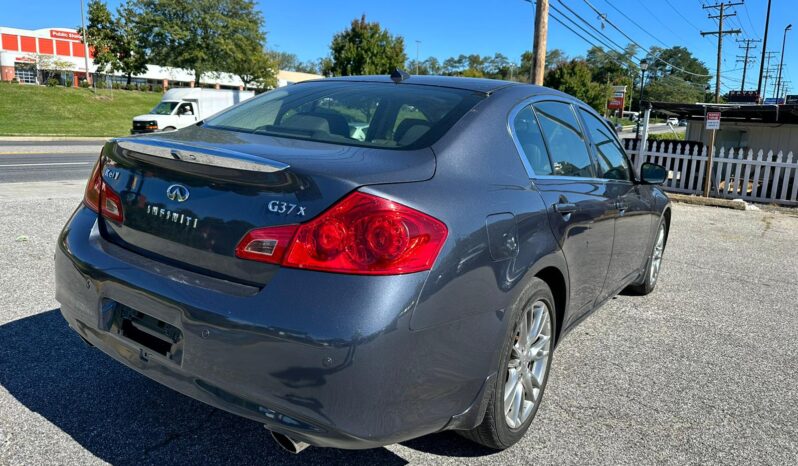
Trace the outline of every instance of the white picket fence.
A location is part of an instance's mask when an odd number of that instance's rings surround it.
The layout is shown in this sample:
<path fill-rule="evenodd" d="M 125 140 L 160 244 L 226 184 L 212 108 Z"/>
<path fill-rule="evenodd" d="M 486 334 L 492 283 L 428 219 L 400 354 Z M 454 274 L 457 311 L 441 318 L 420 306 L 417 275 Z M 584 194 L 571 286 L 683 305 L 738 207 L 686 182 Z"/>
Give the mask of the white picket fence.
<path fill-rule="evenodd" d="M 781 151 L 773 151 L 734 149 L 716 148 L 713 158 L 711 195 L 726 198 L 739 198 L 749 201 L 787 205 L 798 205 L 798 158 L 791 152 L 785 154 Z M 664 187 L 668 191 L 680 193 L 697 194 L 703 193 L 708 148 L 695 146 L 691 150 L 680 143 L 658 141 L 652 144 L 651 150 L 646 151 L 646 160 L 663 166 L 668 170 L 669 175 Z M 631 148 L 632 140 L 626 140 L 627 152 L 638 169 L 642 162 L 638 158 L 639 151 Z"/>

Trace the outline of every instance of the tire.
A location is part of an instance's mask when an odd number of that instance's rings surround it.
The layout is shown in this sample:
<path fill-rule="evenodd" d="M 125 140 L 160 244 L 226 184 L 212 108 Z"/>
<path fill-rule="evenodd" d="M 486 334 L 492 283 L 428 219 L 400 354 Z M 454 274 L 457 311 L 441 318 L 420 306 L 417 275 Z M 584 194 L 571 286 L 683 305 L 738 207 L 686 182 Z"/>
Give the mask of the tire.
<path fill-rule="evenodd" d="M 661 263 L 665 248 L 667 235 L 667 227 L 664 218 L 659 225 L 652 249 L 647 261 L 645 272 L 640 281 L 629 286 L 626 290 L 632 294 L 639 295 L 648 295 L 655 289 L 661 267 Z"/>
<path fill-rule="evenodd" d="M 161 130 L 164 132 L 171 131 L 175 131 L 176 129 L 175 127 L 169 126 Z"/>
<path fill-rule="evenodd" d="M 511 321 L 502 345 L 498 373 L 482 423 L 474 429 L 457 432 L 468 439 L 491 449 L 503 450 L 518 442 L 525 434 L 534 418 L 539 407 L 546 385 L 551 364 L 555 324 L 554 301 L 551 291 L 542 280 L 535 278 L 529 285 L 523 295 L 513 307 Z M 524 347 L 529 348 L 525 355 L 521 356 L 518 350 L 520 342 L 519 334 L 523 327 L 529 328 L 528 335 L 535 334 Z M 519 368 L 515 370 L 517 381 L 514 385 L 510 382 L 513 372 L 510 363 Z M 526 387 L 532 387 L 531 405 L 527 404 L 527 397 L 530 390 Z M 510 400 L 508 409 L 505 409 L 505 399 Z M 522 391 L 520 404 L 518 400 L 518 390 Z M 521 387 L 514 390 L 508 387 Z M 538 325 L 538 314 L 541 320 Z M 523 372 L 522 367 L 528 368 Z"/>

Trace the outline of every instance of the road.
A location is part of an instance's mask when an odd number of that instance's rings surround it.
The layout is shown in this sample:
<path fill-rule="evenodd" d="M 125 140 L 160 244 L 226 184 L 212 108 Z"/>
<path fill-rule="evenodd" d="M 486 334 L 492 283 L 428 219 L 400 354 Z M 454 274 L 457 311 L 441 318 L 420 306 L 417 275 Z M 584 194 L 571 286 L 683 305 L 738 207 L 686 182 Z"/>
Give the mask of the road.
<path fill-rule="evenodd" d="M 657 291 L 646 297 L 619 296 L 587 319 L 563 340 L 554 355 L 548 387 L 531 430 L 517 446 L 499 453 L 481 449 L 448 432 L 371 450 L 353 452 L 312 448 L 295 457 L 278 450 L 260 424 L 233 416 L 171 391 L 85 346 L 60 316 L 54 296 L 53 255 L 57 234 L 81 198 L 81 188 L 76 182 L 74 189 L 61 191 L 54 199 L 46 188 L 36 198 L 31 190 L 25 199 L 0 196 L 0 392 L 0 464 L 316 464 L 420 465 L 571 464 L 795 464 L 798 452 L 798 285 L 794 246 L 798 241 L 798 218 L 778 212 L 729 210 L 677 204 Z"/>
<path fill-rule="evenodd" d="M 659 134 L 668 133 L 673 134 L 671 128 L 667 124 L 663 123 L 658 123 L 654 124 L 649 124 L 649 134 Z M 620 139 L 635 138 L 635 133 L 634 128 L 632 131 L 622 132 L 618 134 Z M 686 131 L 686 127 L 674 127 L 673 130 L 675 130 L 677 134 L 682 134 Z"/>
<path fill-rule="evenodd" d="M 102 141 L 49 141 L 45 142 L 31 141 L 0 141 L 0 183 L 70 180 L 87 179 L 102 147 Z"/>

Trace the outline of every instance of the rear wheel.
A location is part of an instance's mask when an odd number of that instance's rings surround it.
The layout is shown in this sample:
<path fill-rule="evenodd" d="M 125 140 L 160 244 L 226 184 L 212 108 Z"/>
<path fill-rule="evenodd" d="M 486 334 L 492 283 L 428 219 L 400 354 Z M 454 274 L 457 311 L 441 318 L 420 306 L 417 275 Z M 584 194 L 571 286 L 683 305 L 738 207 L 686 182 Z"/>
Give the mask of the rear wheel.
<path fill-rule="evenodd" d="M 656 285 L 660 271 L 666 242 L 667 232 L 666 224 L 663 219 L 659 226 L 651 254 L 650 254 L 644 276 L 636 283 L 629 286 L 627 290 L 635 294 L 642 295 L 646 295 L 652 292 Z"/>
<path fill-rule="evenodd" d="M 503 344 L 498 376 L 482 423 L 473 430 L 459 432 L 466 438 L 492 449 L 506 449 L 521 439 L 528 429 L 539 407 L 547 381 L 553 348 L 554 323 L 553 298 L 550 290 L 542 280 L 534 279 L 520 305 L 513 310 L 513 318 L 511 328 Z"/>
<path fill-rule="evenodd" d="M 172 126 L 169 126 L 165 128 L 161 131 L 167 132 L 165 131 L 175 131 L 176 129 L 176 128 Z"/>

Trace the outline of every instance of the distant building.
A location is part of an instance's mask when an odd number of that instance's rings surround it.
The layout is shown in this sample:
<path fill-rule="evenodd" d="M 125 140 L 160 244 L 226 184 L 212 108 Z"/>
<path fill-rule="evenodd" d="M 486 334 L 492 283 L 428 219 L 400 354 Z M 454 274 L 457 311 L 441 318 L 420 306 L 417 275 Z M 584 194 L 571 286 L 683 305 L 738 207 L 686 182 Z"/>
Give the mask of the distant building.
<path fill-rule="evenodd" d="M 652 102 L 653 109 L 687 120 L 685 140 L 699 142 L 709 146 L 710 132 L 705 130 L 704 114 L 708 111 L 721 113 L 721 123 L 716 135 L 715 146 L 729 149 L 762 150 L 798 154 L 798 104 L 765 105 L 747 104 L 700 104 Z"/>
<path fill-rule="evenodd" d="M 58 70 L 63 72 L 62 80 L 70 79 L 75 87 L 79 82 L 86 79 L 85 50 L 81 35 L 78 31 L 68 28 L 50 28 L 35 30 L 0 27 L 0 80 L 5 81 L 15 80 L 24 84 L 40 84 L 40 75 L 36 65 L 39 55 L 63 62 L 66 69 Z M 133 76 L 131 83 L 157 85 L 164 87 L 195 87 L 193 71 L 148 64 L 146 73 Z M 244 85 L 238 76 L 227 73 L 207 73 L 203 75 L 202 85 L 224 89 L 243 89 Z M 324 78 L 320 75 L 279 70 L 277 75 L 278 87 L 306 80 Z M 107 81 L 127 84 L 127 78 L 120 73 L 108 74 L 102 73 L 103 78 Z M 93 63 L 93 54 L 89 50 L 89 78 L 95 77 L 97 68 Z"/>

